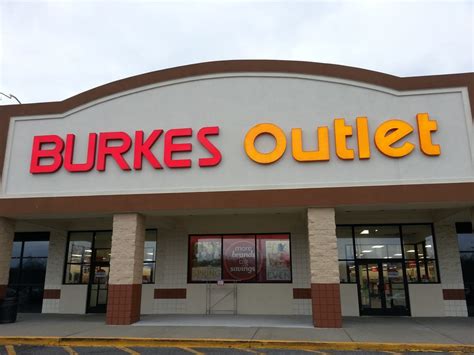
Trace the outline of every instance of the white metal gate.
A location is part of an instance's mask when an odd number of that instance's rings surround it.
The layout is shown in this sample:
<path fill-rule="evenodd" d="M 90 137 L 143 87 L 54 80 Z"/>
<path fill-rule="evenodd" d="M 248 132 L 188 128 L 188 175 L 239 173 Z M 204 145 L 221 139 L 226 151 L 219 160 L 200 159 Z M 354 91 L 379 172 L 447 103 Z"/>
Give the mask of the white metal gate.
<path fill-rule="evenodd" d="M 222 282 L 206 283 L 206 314 L 237 314 L 237 281 L 225 282 L 227 283 Z"/>

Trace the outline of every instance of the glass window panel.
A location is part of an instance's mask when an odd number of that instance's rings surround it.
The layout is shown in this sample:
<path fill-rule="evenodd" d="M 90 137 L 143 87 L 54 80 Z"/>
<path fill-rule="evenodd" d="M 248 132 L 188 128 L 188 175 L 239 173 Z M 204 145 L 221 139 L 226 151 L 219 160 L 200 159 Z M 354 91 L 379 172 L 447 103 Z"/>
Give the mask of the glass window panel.
<path fill-rule="evenodd" d="M 147 283 L 154 283 L 154 273 L 155 263 L 145 263 L 143 269 L 143 280 L 142 282 L 146 284 Z"/>
<path fill-rule="evenodd" d="M 362 259 L 389 258 L 393 258 L 400 257 L 396 255 L 401 253 L 401 243 L 399 231 L 399 226 L 357 226 L 355 229 L 356 257 Z"/>
<path fill-rule="evenodd" d="M 144 254 L 144 261 L 147 262 L 154 262 L 155 260 L 155 248 L 153 247 L 145 247 Z"/>
<path fill-rule="evenodd" d="M 350 261 L 339 261 L 340 282 L 345 283 L 352 283 L 356 282 L 356 277 L 355 266 L 354 262 Z"/>
<path fill-rule="evenodd" d="M 223 236 L 223 279 L 226 280 L 251 281 L 255 279 L 256 275 L 256 259 L 255 236 L 237 235 Z"/>
<path fill-rule="evenodd" d="M 110 231 L 106 231 L 104 232 L 96 232 L 95 235 L 95 242 L 94 246 L 95 248 L 104 249 L 110 249 L 111 247 L 112 232 Z"/>
<path fill-rule="evenodd" d="M 45 277 L 46 271 L 47 258 L 23 258 L 22 264 L 21 283 L 24 284 L 44 284 Z"/>
<path fill-rule="evenodd" d="M 383 258 L 387 259 L 402 259 L 403 257 L 402 253 L 400 249 L 400 245 L 395 245 L 389 244 L 388 246 L 387 244 L 387 249 L 388 255 Z"/>
<path fill-rule="evenodd" d="M 463 277 L 465 284 L 474 284 L 474 252 L 462 252 L 460 253 L 463 276 Z"/>
<path fill-rule="evenodd" d="M 382 264 L 383 266 L 383 276 L 386 282 L 390 284 L 397 283 L 402 283 L 403 285 L 403 272 L 402 263 L 400 262 L 391 262 Z"/>
<path fill-rule="evenodd" d="M 459 250 L 462 251 L 471 252 L 469 251 L 474 252 L 474 233 L 460 233 L 459 235 L 458 233 L 458 238 Z"/>
<path fill-rule="evenodd" d="M 416 257 L 413 253 L 417 253 L 418 258 L 423 258 L 425 253 L 427 258 L 434 259 L 435 255 L 434 248 L 435 248 L 431 225 L 403 225 L 402 228 L 403 241 L 406 246 L 404 250 L 405 250 L 405 258 L 412 259 Z M 410 250 L 414 250 L 414 252 L 410 252 Z"/>
<path fill-rule="evenodd" d="M 70 234 L 70 238 L 68 252 L 68 262 L 73 263 L 91 263 L 92 248 L 92 244 L 93 232 L 75 232 Z"/>
<path fill-rule="evenodd" d="M 428 282 L 428 275 L 426 271 L 424 260 L 419 260 L 418 263 L 418 265 L 420 273 L 420 282 Z"/>
<path fill-rule="evenodd" d="M 405 264 L 406 265 L 406 269 L 407 281 L 410 282 L 418 282 L 417 266 L 416 261 L 417 260 L 407 260 Z"/>
<path fill-rule="evenodd" d="M 414 244 L 404 244 L 404 247 L 405 259 L 414 260 L 416 259 L 416 245 Z"/>
<path fill-rule="evenodd" d="M 90 275 L 90 270 L 91 266 L 86 264 L 82 265 L 82 282 L 83 284 L 87 284 L 89 283 Z"/>
<path fill-rule="evenodd" d="M 21 257 L 21 254 L 22 242 L 18 241 L 14 241 L 16 242 L 13 242 L 12 257 Z"/>
<path fill-rule="evenodd" d="M 69 284 L 69 283 L 73 284 L 77 284 L 81 283 L 80 275 L 81 271 L 81 265 L 72 264 L 68 264 L 66 268 L 65 283 Z"/>
<path fill-rule="evenodd" d="M 147 261 L 152 262 L 156 261 L 156 247 L 157 231 L 155 230 L 147 230 L 146 233 L 145 240 L 144 261 L 147 262 Z"/>
<path fill-rule="evenodd" d="M 220 237 L 202 237 L 194 236 L 190 238 L 190 247 L 191 281 L 216 281 L 220 279 L 222 274 L 221 269 L 221 250 L 222 246 Z"/>
<path fill-rule="evenodd" d="M 423 282 L 438 282 L 438 278 L 436 265 L 436 261 L 432 260 L 428 260 L 427 262 L 426 260 L 426 266 L 427 276 L 425 280 L 422 279 Z"/>
<path fill-rule="evenodd" d="M 430 259 L 434 259 L 435 257 L 435 252 L 434 239 L 432 235 L 425 237 L 425 248 L 426 258 Z"/>
<path fill-rule="evenodd" d="M 352 232 L 352 227 L 342 226 L 343 227 L 338 226 L 336 229 L 337 240 L 338 250 L 338 259 L 354 259 L 353 245 Z"/>
<path fill-rule="evenodd" d="M 49 241 L 26 241 L 25 240 L 24 245 L 23 257 L 47 257 L 48 255 L 48 251 Z"/>
<path fill-rule="evenodd" d="M 385 289 L 385 293 L 386 301 L 387 308 L 397 309 L 397 308 L 402 310 L 406 309 L 406 301 L 407 303 L 404 285 L 400 283 L 390 283 L 389 286 Z"/>
<path fill-rule="evenodd" d="M 93 284 L 98 284 L 102 285 L 107 284 L 109 275 L 109 272 L 110 268 L 106 266 L 100 265 L 96 266 L 95 265 L 94 273 L 94 277 L 92 281 Z"/>
<path fill-rule="evenodd" d="M 18 258 L 12 258 L 10 262 L 9 282 L 9 284 L 18 284 L 20 281 L 20 259 Z"/>
<path fill-rule="evenodd" d="M 424 243 L 419 243 L 421 244 L 416 244 L 416 245 L 417 251 L 416 249 L 418 259 L 424 259 L 424 249 L 425 251 Z"/>
<path fill-rule="evenodd" d="M 289 235 L 284 234 L 282 235 L 256 235 L 257 245 L 258 269 L 257 282 L 286 282 L 291 281 L 291 257 Z"/>
<path fill-rule="evenodd" d="M 110 261 L 111 249 L 96 249 L 95 257 L 95 261 L 98 262 L 108 262 Z"/>
<path fill-rule="evenodd" d="M 157 230 L 155 229 L 149 229 L 151 230 L 146 230 L 145 239 L 145 241 L 156 242 L 157 238 Z"/>

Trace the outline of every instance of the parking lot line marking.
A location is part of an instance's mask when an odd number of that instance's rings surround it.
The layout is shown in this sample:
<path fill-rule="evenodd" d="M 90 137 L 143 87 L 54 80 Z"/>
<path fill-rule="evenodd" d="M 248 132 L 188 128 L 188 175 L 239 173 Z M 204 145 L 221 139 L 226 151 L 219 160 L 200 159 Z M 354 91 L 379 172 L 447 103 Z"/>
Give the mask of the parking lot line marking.
<path fill-rule="evenodd" d="M 5 347 L 8 355 L 16 355 L 16 350 L 15 352 L 14 346 L 10 345 L 6 345 Z"/>
<path fill-rule="evenodd" d="M 63 349 L 70 355 L 77 355 L 77 353 L 74 349 L 69 346 L 63 346 Z"/>
<path fill-rule="evenodd" d="M 206 355 L 203 353 L 198 351 L 191 348 L 185 347 L 178 347 L 181 349 L 192 353 L 196 355 Z"/>
<path fill-rule="evenodd" d="M 330 355 L 326 352 L 320 351 L 308 349 L 301 349 L 306 352 L 315 353 L 323 355 Z"/>
<path fill-rule="evenodd" d="M 116 347 L 119 349 L 132 355 L 140 355 L 140 353 L 126 347 Z"/>
<path fill-rule="evenodd" d="M 68 346 L 63 346 L 63 349 L 70 355 L 78 355 L 78 354 L 75 350 Z"/>
<path fill-rule="evenodd" d="M 237 349 L 239 350 L 243 350 L 241 351 L 249 352 L 255 354 L 261 355 L 265 355 L 266 354 L 262 352 L 258 352 L 251 349 L 239 348 Z"/>

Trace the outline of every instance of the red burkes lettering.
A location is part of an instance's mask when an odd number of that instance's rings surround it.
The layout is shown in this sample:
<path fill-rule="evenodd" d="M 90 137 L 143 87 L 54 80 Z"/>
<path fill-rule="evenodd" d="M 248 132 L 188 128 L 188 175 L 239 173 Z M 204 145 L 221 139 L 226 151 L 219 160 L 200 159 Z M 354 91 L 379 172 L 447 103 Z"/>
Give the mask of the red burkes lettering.
<path fill-rule="evenodd" d="M 191 140 L 193 133 L 192 128 L 180 128 L 178 129 L 171 129 L 165 132 L 161 129 L 153 130 L 147 137 L 143 131 L 136 131 L 133 137 L 124 132 L 112 132 L 90 133 L 88 138 L 87 157 L 85 162 L 74 162 L 75 134 L 67 134 L 65 140 L 57 135 L 51 135 L 35 136 L 33 140 L 30 173 L 35 174 L 54 173 L 62 167 L 69 172 L 87 172 L 92 170 L 105 171 L 107 164 L 112 159 L 123 171 L 136 170 L 141 170 L 145 161 L 155 169 L 163 169 L 163 165 L 168 168 L 189 168 L 193 165 L 191 159 L 173 159 L 173 153 L 179 152 L 184 153 L 192 151 L 193 147 L 192 142 L 176 143 L 174 138 L 186 138 Z M 197 139 L 201 146 L 211 155 L 197 160 L 200 167 L 210 167 L 218 165 L 222 158 L 221 153 L 209 139 L 209 136 L 215 136 L 219 134 L 219 126 L 201 128 L 197 134 Z M 159 138 L 164 139 L 163 164 L 158 159 L 152 152 L 152 148 Z M 133 148 L 133 165 L 123 156 Z"/>

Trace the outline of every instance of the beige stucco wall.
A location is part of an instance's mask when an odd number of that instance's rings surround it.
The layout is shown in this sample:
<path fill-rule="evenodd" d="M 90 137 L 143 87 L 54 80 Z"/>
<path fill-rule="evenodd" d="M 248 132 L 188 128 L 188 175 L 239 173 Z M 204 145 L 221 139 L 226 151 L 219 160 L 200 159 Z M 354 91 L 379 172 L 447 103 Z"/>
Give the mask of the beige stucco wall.
<path fill-rule="evenodd" d="M 51 231 L 49 240 L 48 257 L 45 281 L 45 289 L 60 289 L 63 281 L 63 277 L 65 256 L 67 244 L 67 231 Z"/>
<path fill-rule="evenodd" d="M 341 302 L 341 306 L 342 316 L 359 316 L 359 308 L 358 293 L 357 284 L 340 284 Z"/>
<path fill-rule="evenodd" d="M 144 284 L 143 286 L 142 284 L 141 305 L 141 314 L 151 314 L 153 313 L 154 293 L 155 285 L 153 284 Z"/>
<path fill-rule="evenodd" d="M 154 301 L 153 313 L 177 313 L 204 314 L 206 310 L 206 298 L 207 292 L 205 284 L 187 284 L 187 274 L 188 234 L 207 234 L 270 233 L 291 233 L 291 243 L 293 283 L 283 284 L 240 284 L 237 288 L 237 310 L 239 314 L 310 314 L 310 300 L 293 300 L 293 288 L 310 288 L 309 276 L 306 223 L 304 214 L 300 213 L 292 214 L 257 214 L 177 217 L 168 223 L 168 227 L 158 231 L 156 288 L 187 288 L 187 299 L 170 299 Z M 233 295 L 229 295 L 215 310 L 224 312 L 233 308 Z M 220 293 L 224 293 L 233 286 L 226 285 L 220 289 L 213 290 L 213 298 L 218 298 Z M 153 223 L 152 217 L 148 222 Z"/>
<path fill-rule="evenodd" d="M 62 289 L 65 256 L 67 243 L 67 232 L 56 230 L 50 231 L 48 254 L 48 258 L 46 271 L 45 284 L 44 286 L 45 290 L 51 289 L 60 290 Z M 42 313 L 60 313 L 60 299 L 44 299 L 43 302 Z"/>
<path fill-rule="evenodd" d="M 87 295 L 88 285 L 63 285 L 61 289 L 61 298 L 59 304 L 59 313 L 70 314 L 84 314 L 86 311 Z"/>
<path fill-rule="evenodd" d="M 409 284 L 409 293 L 411 313 L 412 317 L 441 317 L 445 316 L 444 304 L 441 284 Z"/>

